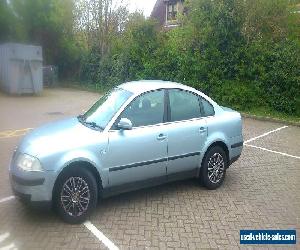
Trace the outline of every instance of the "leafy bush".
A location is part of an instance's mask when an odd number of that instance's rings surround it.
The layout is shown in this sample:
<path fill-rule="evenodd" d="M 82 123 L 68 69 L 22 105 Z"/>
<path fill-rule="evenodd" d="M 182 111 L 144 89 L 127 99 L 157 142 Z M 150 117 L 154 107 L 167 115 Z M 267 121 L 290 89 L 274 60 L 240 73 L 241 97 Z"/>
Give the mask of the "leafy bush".
<path fill-rule="evenodd" d="M 226 106 L 230 106 L 238 110 L 242 110 L 246 111 L 252 109 L 250 108 L 256 107 L 260 105 L 265 105 L 264 99 L 262 97 L 258 88 L 253 84 L 249 82 L 229 81 L 224 81 L 214 87 L 212 95 L 215 99 L 219 101 L 219 103 Z"/>
<path fill-rule="evenodd" d="M 249 46 L 243 48 L 245 56 L 243 57 L 247 60 L 247 64 L 239 65 L 238 77 L 241 79 L 247 79 L 253 82 L 260 91 L 261 95 L 265 99 L 265 104 L 275 110 L 288 114 L 299 114 L 300 77 L 300 59 L 298 55 L 300 55 L 300 47 L 294 42 L 286 40 L 284 41 L 270 43 L 266 41 L 255 42 Z"/>
<path fill-rule="evenodd" d="M 300 42 L 295 30 L 295 23 L 291 24 L 291 20 L 296 20 L 288 10 L 288 1 L 284 0 L 255 0 L 251 6 L 250 1 L 238 0 L 223 0 L 219 1 L 197 0 L 187 1 L 189 12 L 187 16 L 183 17 L 182 26 L 167 32 L 159 28 L 153 20 L 130 19 L 125 29 L 113 43 L 109 54 L 101 57 L 92 50 L 82 61 L 82 74 L 83 79 L 107 86 L 112 86 L 126 81 L 144 79 L 157 79 L 181 82 L 194 87 L 213 97 L 216 101 L 240 110 L 248 110 L 258 107 L 265 107 L 270 110 L 274 110 L 291 115 L 300 116 Z M 265 4 L 268 8 L 255 8 Z M 289 23 L 291 27 L 285 27 Z"/>

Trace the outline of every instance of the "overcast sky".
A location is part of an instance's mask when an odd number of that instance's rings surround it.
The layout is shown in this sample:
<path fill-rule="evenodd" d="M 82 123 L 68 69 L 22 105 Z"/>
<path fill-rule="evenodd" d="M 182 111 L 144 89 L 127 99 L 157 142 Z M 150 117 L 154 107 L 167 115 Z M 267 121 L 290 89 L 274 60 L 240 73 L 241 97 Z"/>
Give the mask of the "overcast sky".
<path fill-rule="evenodd" d="M 129 4 L 129 8 L 132 12 L 136 10 L 136 9 L 141 10 L 143 11 L 145 16 L 147 17 L 150 16 L 152 10 L 156 1 L 157 0 L 128 0 Z"/>

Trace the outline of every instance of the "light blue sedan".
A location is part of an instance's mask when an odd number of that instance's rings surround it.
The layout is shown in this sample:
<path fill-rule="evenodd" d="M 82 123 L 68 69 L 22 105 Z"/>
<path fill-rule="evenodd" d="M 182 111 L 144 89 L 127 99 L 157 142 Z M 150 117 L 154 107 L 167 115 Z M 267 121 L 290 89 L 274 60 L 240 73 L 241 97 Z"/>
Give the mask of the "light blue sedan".
<path fill-rule="evenodd" d="M 241 154 L 243 146 L 242 126 L 241 115 L 231 109 L 220 106 L 204 94 L 190 87 L 178 83 L 158 81 L 137 81 L 123 84 L 115 88 L 101 98 L 83 115 L 48 124 L 34 130 L 25 137 L 15 151 L 10 166 L 10 178 L 13 191 L 22 200 L 34 205 L 53 205 L 63 219 L 70 223 L 82 223 L 96 206 L 98 198 L 176 180 L 190 178 L 199 178 L 208 189 L 216 189 L 224 182 L 226 170 Z"/>

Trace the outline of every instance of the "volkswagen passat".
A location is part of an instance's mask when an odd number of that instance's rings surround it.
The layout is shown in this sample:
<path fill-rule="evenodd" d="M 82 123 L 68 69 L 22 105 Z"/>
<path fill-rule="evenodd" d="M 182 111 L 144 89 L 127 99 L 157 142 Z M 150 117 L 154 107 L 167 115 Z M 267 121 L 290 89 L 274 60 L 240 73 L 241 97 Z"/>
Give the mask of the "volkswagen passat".
<path fill-rule="evenodd" d="M 104 197 L 123 192 L 185 178 L 199 178 L 208 189 L 216 189 L 224 182 L 226 170 L 241 155 L 243 144 L 241 117 L 239 113 L 228 108 L 220 106 L 204 94 L 190 87 L 177 83 L 157 81 L 140 81 L 125 83 L 115 88 L 98 100 L 85 114 L 45 125 L 30 132 L 22 141 L 15 151 L 10 166 L 10 178 L 13 191 L 17 196 L 33 205 L 52 204 L 64 220 L 70 223 L 82 223 L 96 206 L 99 197 Z"/>

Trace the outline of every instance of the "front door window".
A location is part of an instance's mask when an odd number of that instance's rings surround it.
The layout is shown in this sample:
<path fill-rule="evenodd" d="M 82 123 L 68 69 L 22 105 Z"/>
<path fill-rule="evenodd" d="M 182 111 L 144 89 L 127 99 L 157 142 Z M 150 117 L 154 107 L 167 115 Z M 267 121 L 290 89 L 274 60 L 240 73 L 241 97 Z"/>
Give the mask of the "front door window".
<path fill-rule="evenodd" d="M 119 120 L 122 118 L 126 118 L 130 120 L 134 127 L 139 127 L 153 125 L 163 123 L 164 119 L 164 90 L 155 91 L 149 92 L 138 97 L 130 103 L 126 109 L 121 113 Z"/>

